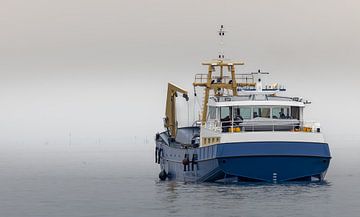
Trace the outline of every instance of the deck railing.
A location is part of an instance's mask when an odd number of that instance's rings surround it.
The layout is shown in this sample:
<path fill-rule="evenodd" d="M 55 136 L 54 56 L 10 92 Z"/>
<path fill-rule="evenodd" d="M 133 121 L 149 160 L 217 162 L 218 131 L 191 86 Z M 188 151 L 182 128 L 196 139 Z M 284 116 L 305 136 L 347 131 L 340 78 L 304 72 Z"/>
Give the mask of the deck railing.
<path fill-rule="evenodd" d="M 204 127 L 210 130 L 217 131 L 215 132 L 230 133 L 252 132 L 269 131 L 284 131 L 299 132 L 320 133 L 320 126 L 317 122 L 311 121 L 306 121 L 304 122 L 300 121 L 296 123 L 280 123 L 276 121 L 255 121 L 244 123 L 238 123 L 230 121 L 221 121 L 223 122 L 215 121 L 210 121 L 205 124 Z"/>
<path fill-rule="evenodd" d="M 237 83 L 253 83 L 254 81 L 253 75 L 249 74 L 235 74 L 235 78 Z M 195 77 L 194 82 L 197 83 L 206 83 L 208 78 L 208 74 L 195 74 Z M 231 76 L 223 76 L 222 83 L 229 83 L 231 79 L 232 80 Z M 217 76 L 212 76 L 211 80 L 214 80 L 215 82 L 221 77 Z"/>

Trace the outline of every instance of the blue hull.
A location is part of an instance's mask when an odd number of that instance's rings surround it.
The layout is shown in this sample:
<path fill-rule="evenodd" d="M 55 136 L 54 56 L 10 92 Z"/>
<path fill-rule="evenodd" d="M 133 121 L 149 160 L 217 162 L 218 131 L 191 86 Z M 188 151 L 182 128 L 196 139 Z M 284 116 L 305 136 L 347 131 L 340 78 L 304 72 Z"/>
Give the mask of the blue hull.
<path fill-rule="evenodd" d="M 311 178 L 316 178 L 323 181 L 331 159 L 328 143 L 297 142 L 245 142 L 218 144 L 205 147 L 187 149 L 171 147 L 161 142 L 156 146 L 162 150 L 160 164 L 161 169 L 167 173 L 169 178 L 183 181 L 210 182 L 229 178 L 236 179 L 240 181 L 253 181 L 280 182 L 298 180 L 311 180 Z M 184 165 L 183 160 L 187 155 L 189 159 L 189 164 Z M 196 155 L 196 159 L 192 160 Z"/>
<path fill-rule="evenodd" d="M 251 179 L 271 182 L 278 181 L 285 181 L 303 179 L 309 179 L 312 177 L 316 177 L 321 180 L 323 179 L 330 162 L 330 152 L 327 143 L 295 142 L 249 142 L 247 143 L 241 143 L 221 144 L 217 146 L 218 151 L 216 157 L 219 162 L 219 166 L 224 173 L 233 176 L 245 179 Z"/>
<path fill-rule="evenodd" d="M 239 178 L 239 180 L 254 180 L 270 182 L 279 182 L 295 180 L 311 180 L 311 177 L 315 177 L 322 180 L 329 165 L 329 158 L 318 157 L 282 156 L 260 156 L 256 157 L 247 157 L 225 158 L 219 158 L 219 166 L 224 173 L 231 176 L 235 176 Z"/>

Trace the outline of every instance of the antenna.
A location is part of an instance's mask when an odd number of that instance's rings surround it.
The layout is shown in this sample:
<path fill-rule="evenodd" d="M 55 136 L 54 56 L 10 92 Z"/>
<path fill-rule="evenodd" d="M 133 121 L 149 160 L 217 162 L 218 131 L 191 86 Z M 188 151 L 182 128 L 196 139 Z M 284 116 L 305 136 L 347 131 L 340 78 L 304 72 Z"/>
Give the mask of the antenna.
<path fill-rule="evenodd" d="M 258 70 L 257 72 L 252 72 L 250 73 L 254 75 L 257 74 L 269 74 L 269 72 L 264 72 L 259 69 Z"/>
<path fill-rule="evenodd" d="M 224 59 L 224 51 L 223 49 L 224 45 L 224 41 L 223 41 L 225 30 L 224 32 L 224 27 L 222 24 L 220 27 L 220 31 L 219 29 L 218 33 L 220 37 L 219 53 L 218 58 L 221 59 L 219 60 Z"/>

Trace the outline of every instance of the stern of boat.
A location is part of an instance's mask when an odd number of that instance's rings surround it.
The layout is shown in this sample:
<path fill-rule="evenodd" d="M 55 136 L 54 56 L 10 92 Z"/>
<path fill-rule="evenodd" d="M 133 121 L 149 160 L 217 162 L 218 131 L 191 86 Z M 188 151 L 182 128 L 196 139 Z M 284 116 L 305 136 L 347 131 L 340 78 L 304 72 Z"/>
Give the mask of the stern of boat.
<path fill-rule="evenodd" d="M 323 180 L 330 163 L 331 158 L 329 148 L 327 143 L 306 142 L 284 142 L 268 141 L 266 142 L 243 142 L 219 144 L 217 148 L 217 158 L 220 169 L 228 176 L 238 177 L 238 181 L 260 181 L 273 182 L 296 181 L 304 180 L 311 181 L 314 177 L 318 180 Z"/>

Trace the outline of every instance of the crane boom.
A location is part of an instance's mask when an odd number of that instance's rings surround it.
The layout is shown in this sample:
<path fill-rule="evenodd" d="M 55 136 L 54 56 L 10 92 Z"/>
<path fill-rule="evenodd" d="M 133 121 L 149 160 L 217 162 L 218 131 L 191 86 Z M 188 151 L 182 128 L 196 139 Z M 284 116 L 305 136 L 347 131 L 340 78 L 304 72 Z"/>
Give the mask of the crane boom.
<path fill-rule="evenodd" d="M 165 118 L 164 123 L 164 127 L 167 128 L 171 138 L 175 138 L 176 136 L 177 129 L 176 110 L 176 100 L 177 94 L 178 92 L 183 94 L 183 96 L 186 100 L 187 101 L 189 100 L 188 93 L 187 91 L 171 83 L 168 83 L 167 97 L 166 106 Z"/>

